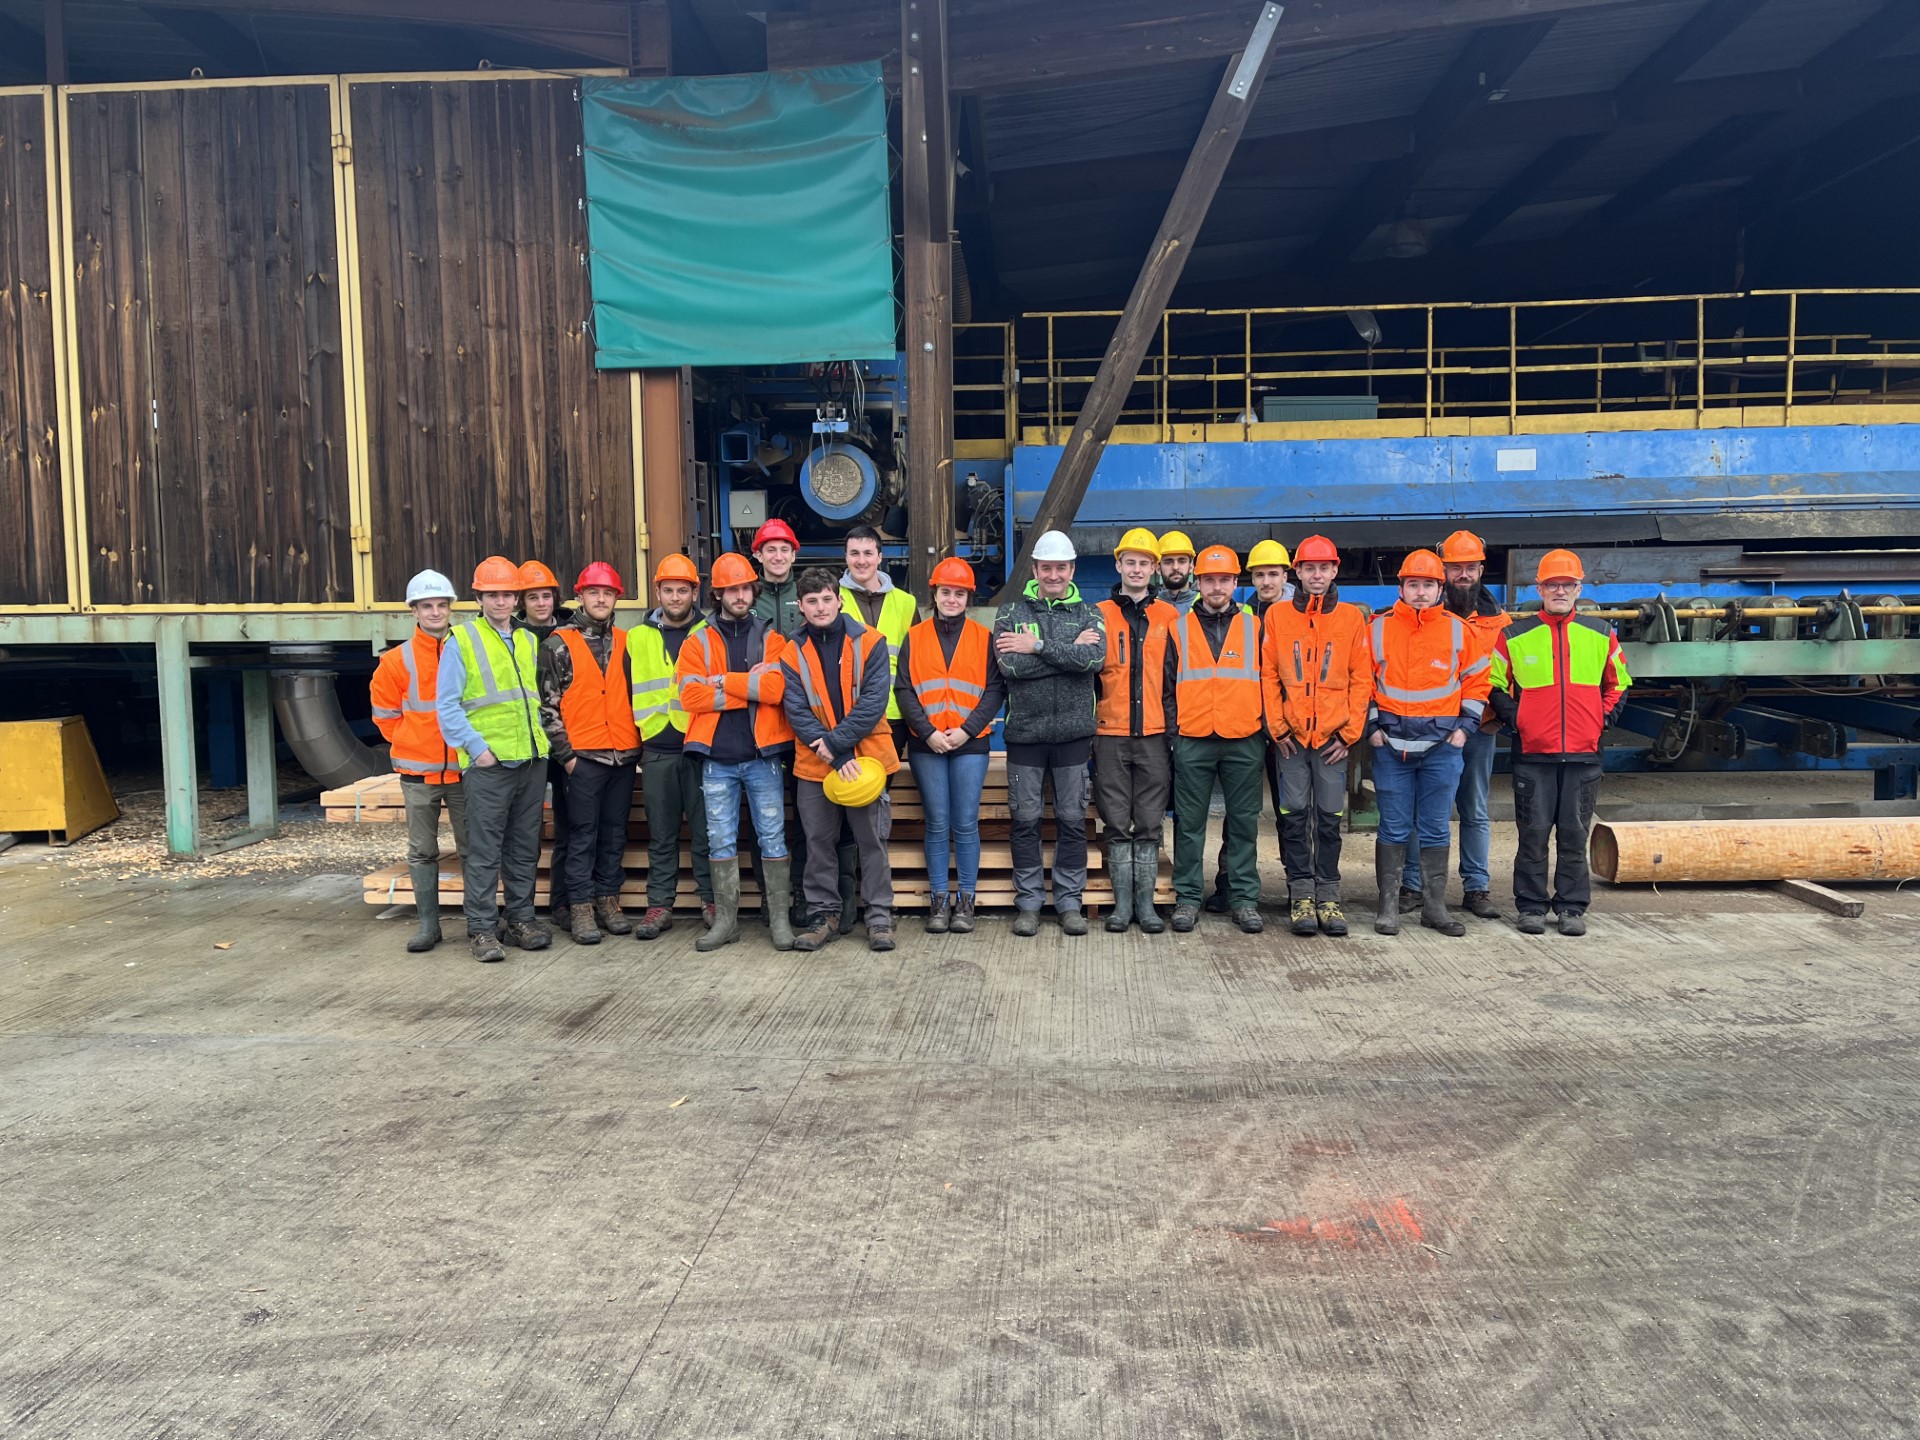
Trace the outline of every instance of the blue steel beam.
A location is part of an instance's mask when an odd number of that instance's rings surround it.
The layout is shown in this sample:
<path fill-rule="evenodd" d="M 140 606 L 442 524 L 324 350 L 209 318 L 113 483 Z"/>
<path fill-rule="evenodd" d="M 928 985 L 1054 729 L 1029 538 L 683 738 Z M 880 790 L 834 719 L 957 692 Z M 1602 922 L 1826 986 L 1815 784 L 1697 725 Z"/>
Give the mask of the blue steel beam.
<path fill-rule="evenodd" d="M 1769 696 L 1766 703 L 1769 707 L 1844 724 L 1906 740 L 1920 740 L 1920 700 L 1873 696 L 1835 696 L 1806 694 L 1787 696 Z"/>

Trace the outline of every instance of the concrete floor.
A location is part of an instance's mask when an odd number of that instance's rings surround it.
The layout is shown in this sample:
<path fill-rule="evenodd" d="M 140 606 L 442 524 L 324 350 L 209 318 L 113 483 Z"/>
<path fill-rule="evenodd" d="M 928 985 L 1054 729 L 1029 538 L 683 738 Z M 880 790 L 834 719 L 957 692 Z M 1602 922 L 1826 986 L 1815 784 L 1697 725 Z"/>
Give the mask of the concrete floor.
<path fill-rule="evenodd" d="M 1469 939 L 1242 937 L 1213 916 L 1193 936 L 1013 940 L 1001 918 L 970 937 L 927 937 L 910 921 L 890 957 L 846 941 L 815 957 L 773 955 L 761 939 L 699 957 L 687 924 L 651 947 L 624 940 L 476 966 L 458 946 L 406 957 L 404 922 L 375 920 L 353 877 L 117 881 L 11 856 L 0 862 L 0 1255 L 0 1431 L 28 1437 L 719 1436 L 1896 1436 L 1920 1428 L 1920 1093 L 1915 894 L 1871 891 L 1866 919 L 1845 922 L 1760 891 L 1604 892 L 1584 941 L 1476 923 Z"/>

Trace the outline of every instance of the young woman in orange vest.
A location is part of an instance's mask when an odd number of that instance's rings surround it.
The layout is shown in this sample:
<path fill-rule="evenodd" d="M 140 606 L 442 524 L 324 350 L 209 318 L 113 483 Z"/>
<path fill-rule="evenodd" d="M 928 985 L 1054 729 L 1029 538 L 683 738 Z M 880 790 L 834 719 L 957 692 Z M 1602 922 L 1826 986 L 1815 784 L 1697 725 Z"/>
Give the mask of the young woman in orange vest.
<path fill-rule="evenodd" d="M 577 944 L 598 944 L 602 933 L 628 934 L 632 927 L 620 911 L 620 893 L 624 878 L 623 858 L 641 740 L 633 718 L 626 632 L 614 624 L 615 603 L 626 593 L 618 573 L 605 562 L 594 562 L 581 571 L 574 585 L 579 611 L 544 640 L 539 656 L 540 720 L 549 742 L 549 760 L 564 772 L 568 803 L 564 877 L 555 875 L 550 882 L 556 894 L 563 888 L 571 908 L 565 926 Z"/>
<path fill-rule="evenodd" d="M 989 758 L 989 730 L 1004 701 L 1004 685 L 992 655 L 990 630 L 965 614 L 977 584 L 969 563 L 948 557 L 930 575 L 934 614 L 911 629 L 900 646 L 895 694 L 908 734 L 908 759 L 925 807 L 924 845 L 933 895 L 926 929 L 931 933 L 972 931 L 980 854 L 979 809 Z M 947 882 L 950 856 L 958 873 L 958 900 L 950 902 Z"/>

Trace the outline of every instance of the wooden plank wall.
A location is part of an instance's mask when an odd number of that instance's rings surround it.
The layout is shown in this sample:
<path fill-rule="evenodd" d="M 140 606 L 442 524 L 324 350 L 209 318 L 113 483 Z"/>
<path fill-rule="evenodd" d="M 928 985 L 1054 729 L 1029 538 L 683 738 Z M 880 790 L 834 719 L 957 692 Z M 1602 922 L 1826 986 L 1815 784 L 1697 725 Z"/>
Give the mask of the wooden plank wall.
<path fill-rule="evenodd" d="M 85 502 L 93 604 L 345 604 L 353 598 L 346 403 L 332 165 L 330 90 L 320 85 L 180 87 L 67 95 Z"/>
<path fill-rule="evenodd" d="M 463 586 L 475 563 L 490 553 L 545 560 L 566 584 L 589 559 L 610 559 L 634 589 L 635 528 L 630 390 L 627 372 L 597 372 L 592 357 L 580 106 L 572 79 L 360 82 L 350 87 L 377 599 L 400 600 L 410 574 L 431 566 Z"/>
<path fill-rule="evenodd" d="M 42 94 L 0 95 L 0 605 L 66 605 L 68 598 L 65 527 L 60 476 L 57 367 L 47 165 L 48 129 Z"/>

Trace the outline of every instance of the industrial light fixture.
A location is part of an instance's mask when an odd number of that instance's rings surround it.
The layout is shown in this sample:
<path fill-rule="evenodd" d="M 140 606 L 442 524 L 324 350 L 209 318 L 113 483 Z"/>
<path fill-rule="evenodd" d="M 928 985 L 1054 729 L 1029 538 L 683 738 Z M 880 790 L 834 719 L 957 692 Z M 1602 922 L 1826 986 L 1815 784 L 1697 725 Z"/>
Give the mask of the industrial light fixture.
<path fill-rule="evenodd" d="M 1384 252 L 1387 257 L 1398 259 L 1414 259 L 1426 256 L 1431 250 L 1430 234 L 1424 223 L 1414 219 L 1402 218 L 1394 223 L 1387 231 Z"/>
<path fill-rule="evenodd" d="M 1382 332 L 1377 315 L 1372 311 L 1364 309 L 1350 309 L 1346 313 L 1349 320 L 1359 337 L 1370 348 L 1380 343 Z"/>

